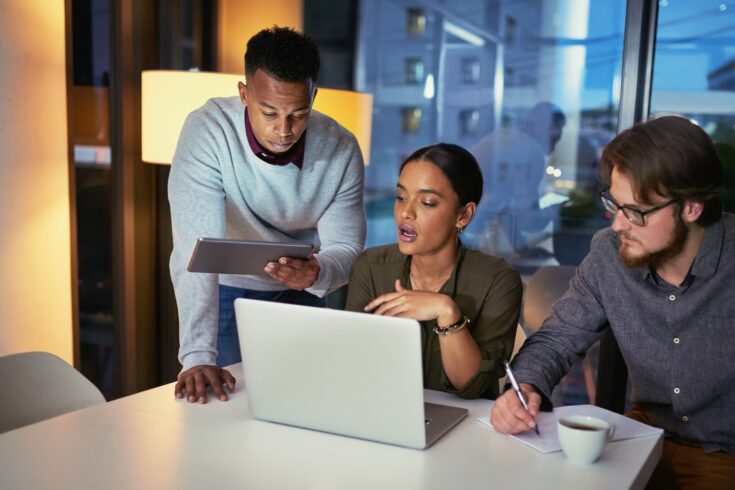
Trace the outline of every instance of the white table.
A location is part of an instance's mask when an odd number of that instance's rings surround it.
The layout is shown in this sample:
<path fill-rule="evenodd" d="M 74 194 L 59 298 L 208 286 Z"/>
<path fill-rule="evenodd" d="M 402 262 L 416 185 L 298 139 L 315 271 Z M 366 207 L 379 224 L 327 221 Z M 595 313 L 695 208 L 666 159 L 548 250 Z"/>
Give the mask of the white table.
<path fill-rule="evenodd" d="M 427 401 L 466 407 L 470 412 L 468 417 L 425 452 L 253 420 L 249 415 L 240 364 L 231 369 L 239 383 L 229 402 L 211 401 L 205 405 L 190 404 L 173 398 L 173 384 L 65 415 L 0 435 L 0 486 L 4 489 L 131 489 L 242 488 L 265 489 L 450 489 L 583 488 L 600 489 L 643 488 L 662 452 L 662 439 L 658 436 L 611 443 L 596 465 L 575 466 L 558 453 L 545 456 L 479 424 L 475 418 L 488 415 L 488 400 L 465 401 L 444 393 L 426 391 Z"/>

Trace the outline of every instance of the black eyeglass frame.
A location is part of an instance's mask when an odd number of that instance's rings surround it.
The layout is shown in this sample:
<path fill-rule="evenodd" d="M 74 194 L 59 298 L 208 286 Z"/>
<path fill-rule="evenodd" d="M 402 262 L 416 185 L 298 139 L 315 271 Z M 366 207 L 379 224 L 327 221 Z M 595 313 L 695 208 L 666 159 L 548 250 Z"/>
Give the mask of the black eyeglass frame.
<path fill-rule="evenodd" d="M 635 207 L 627 205 L 621 205 L 616 202 L 608 192 L 609 189 L 605 189 L 599 193 L 600 198 L 605 209 L 614 215 L 616 215 L 618 210 L 622 210 L 624 215 L 629 222 L 637 226 L 646 226 L 645 217 L 646 216 L 666 207 L 679 201 L 678 199 L 673 199 L 647 210 L 641 210 Z"/>

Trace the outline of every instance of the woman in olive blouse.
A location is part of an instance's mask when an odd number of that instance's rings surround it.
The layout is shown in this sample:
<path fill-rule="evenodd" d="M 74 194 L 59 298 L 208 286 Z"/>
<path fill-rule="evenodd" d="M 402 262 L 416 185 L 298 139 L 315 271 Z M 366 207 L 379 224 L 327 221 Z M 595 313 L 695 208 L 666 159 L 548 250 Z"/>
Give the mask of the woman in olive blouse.
<path fill-rule="evenodd" d="M 424 384 L 426 388 L 454 393 L 464 398 L 495 398 L 498 394 L 498 380 L 503 374 L 502 362 L 511 355 L 519 315 L 522 292 L 520 277 L 504 260 L 464 247 L 458 236 L 475 214 L 482 192 L 483 180 L 477 161 L 468 151 L 456 145 L 438 144 L 416 150 L 401 166 L 394 209 L 398 240 L 397 244 L 367 249 L 356 261 L 350 277 L 346 309 L 419 320 L 422 328 Z"/>

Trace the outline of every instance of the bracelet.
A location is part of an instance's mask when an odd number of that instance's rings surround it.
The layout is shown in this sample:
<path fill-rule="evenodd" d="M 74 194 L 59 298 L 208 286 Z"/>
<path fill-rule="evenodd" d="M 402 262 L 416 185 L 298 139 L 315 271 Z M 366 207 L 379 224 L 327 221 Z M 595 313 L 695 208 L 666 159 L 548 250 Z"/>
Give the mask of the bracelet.
<path fill-rule="evenodd" d="M 458 321 L 446 327 L 441 327 L 437 325 L 433 330 L 437 335 L 449 335 L 455 333 L 460 330 L 466 327 L 470 324 L 470 319 L 466 316 L 463 315 Z"/>

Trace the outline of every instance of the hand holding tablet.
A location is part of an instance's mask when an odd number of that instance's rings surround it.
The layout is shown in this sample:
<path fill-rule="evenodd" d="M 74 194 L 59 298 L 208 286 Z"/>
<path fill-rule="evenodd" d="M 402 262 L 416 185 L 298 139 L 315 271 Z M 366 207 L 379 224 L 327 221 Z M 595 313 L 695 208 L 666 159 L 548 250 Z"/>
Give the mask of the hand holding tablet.
<path fill-rule="evenodd" d="M 313 256 L 307 259 L 301 259 L 289 257 L 282 257 L 276 262 L 269 262 L 265 268 L 265 271 L 270 277 L 291 289 L 297 290 L 301 291 L 310 287 L 315 283 L 318 278 L 320 270 L 320 265 Z"/>
<path fill-rule="evenodd" d="M 313 251 L 313 245 L 305 243 L 289 243 L 207 238 L 200 238 L 195 247 L 187 269 L 190 272 L 270 276 L 277 280 L 280 279 L 265 271 L 266 265 L 271 262 L 278 263 L 281 258 L 288 258 L 301 259 L 293 262 L 292 266 L 298 263 L 306 263 L 317 262 L 310 259 Z"/>

